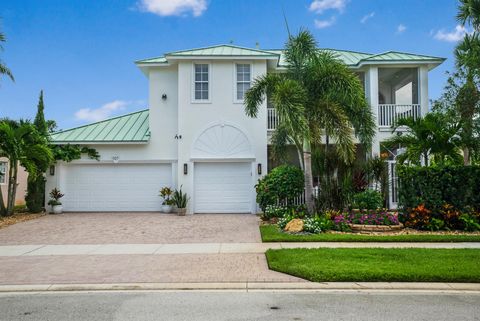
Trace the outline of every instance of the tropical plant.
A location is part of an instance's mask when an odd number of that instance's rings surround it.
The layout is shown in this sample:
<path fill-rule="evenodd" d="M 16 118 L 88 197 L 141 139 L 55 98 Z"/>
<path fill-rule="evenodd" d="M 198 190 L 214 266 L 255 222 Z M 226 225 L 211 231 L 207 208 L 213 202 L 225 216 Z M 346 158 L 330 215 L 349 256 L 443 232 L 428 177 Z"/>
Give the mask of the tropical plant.
<path fill-rule="evenodd" d="M 405 126 L 408 130 L 406 134 L 395 135 L 383 143 L 387 148 L 405 148 L 406 150 L 397 156 L 397 161 L 401 164 L 408 162 L 412 164 L 419 165 L 423 163 L 426 167 L 429 163 L 430 154 L 433 158 L 433 161 L 437 164 L 457 164 L 461 163 L 462 157 L 460 151 L 461 140 L 459 136 L 459 127 L 458 123 L 452 123 L 448 116 L 439 112 L 433 112 L 425 115 L 425 117 L 415 119 L 411 117 L 399 119 L 395 124 L 393 131 L 394 133 L 399 126 Z"/>
<path fill-rule="evenodd" d="M 322 136 L 327 135 L 335 143 L 337 153 L 341 161 L 352 162 L 355 156 L 355 133 L 367 149 L 370 145 L 375 132 L 375 126 L 372 114 L 365 97 L 362 84 L 355 74 L 331 52 L 318 50 L 315 39 L 310 32 L 302 30 L 295 36 L 289 35 L 284 53 L 287 66 L 284 73 L 270 73 L 256 78 L 252 86 L 247 92 L 245 98 L 245 113 L 251 117 L 256 117 L 266 97 L 276 110 L 279 122 L 272 138 L 273 144 L 278 147 L 283 147 L 290 143 L 294 144 L 302 157 L 301 161 L 304 172 L 305 183 L 306 203 L 309 212 L 314 212 L 313 185 L 311 155 L 313 145 L 322 143 Z M 273 148 L 278 152 L 281 148 Z"/>
<path fill-rule="evenodd" d="M 160 191 L 160 195 L 163 199 L 162 205 L 174 205 L 174 201 L 171 198 L 173 191 L 170 187 L 163 187 Z"/>
<path fill-rule="evenodd" d="M 189 198 L 186 193 L 183 193 L 182 191 L 182 187 L 181 185 L 180 189 L 176 189 L 173 193 L 172 199 L 173 203 L 177 208 L 182 209 L 186 208 Z"/>
<path fill-rule="evenodd" d="M 293 205 L 293 198 L 300 196 L 304 189 L 304 177 L 301 170 L 297 167 L 289 165 L 283 165 L 272 169 L 272 171 L 259 180 L 255 187 L 257 196 L 256 199 L 261 209 L 265 212 L 268 205 L 275 205 L 280 204 L 287 205 Z"/>
<path fill-rule="evenodd" d="M 49 194 L 49 195 L 51 199 L 49 200 L 48 205 L 54 206 L 61 205 L 60 199 L 65 196 L 59 189 L 55 188 L 54 189 L 53 188 Z"/>
<path fill-rule="evenodd" d="M 27 121 L 16 121 L 5 119 L 0 120 L 0 157 L 4 157 L 8 159 L 10 164 L 8 176 L 7 197 L 7 201 L 5 205 L 2 193 L 0 189 L 0 213 L 3 215 L 11 215 L 13 212 L 17 187 L 18 169 L 19 165 L 25 168 L 29 175 L 29 179 L 35 179 L 45 171 L 53 160 L 53 156 L 45 138 L 39 134 L 33 125 Z"/>
<path fill-rule="evenodd" d="M 13 81 L 14 81 L 14 77 L 12 73 L 8 67 L 0 60 L 0 76 L 5 75 L 8 77 Z M 4 49 L 2 43 L 6 42 L 6 39 L 5 34 L 0 31 L 0 51 L 4 51 L 2 50 Z"/>
<path fill-rule="evenodd" d="M 375 190 L 368 189 L 364 191 L 359 193 L 358 193 L 353 196 L 353 202 L 352 207 L 358 209 L 375 210 L 382 207 L 384 199 L 381 193 Z"/>

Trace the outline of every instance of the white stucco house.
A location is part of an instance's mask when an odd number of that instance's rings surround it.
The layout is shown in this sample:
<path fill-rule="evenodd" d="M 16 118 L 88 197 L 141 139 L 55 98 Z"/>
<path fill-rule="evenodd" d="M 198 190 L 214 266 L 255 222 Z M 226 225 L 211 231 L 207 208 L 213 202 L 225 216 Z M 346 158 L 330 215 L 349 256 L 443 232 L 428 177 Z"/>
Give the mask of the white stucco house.
<path fill-rule="evenodd" d="M 168 53 L 161 57 L 137 61 L 136 65 L 149 80 L 149 109 L 59 132 L 51 136 L 55 144 L 83 144 L 97 149 L 101 157 L 100 161 L 83 159 L 68 163 L 58 163 L 47 175 L 47 191 L 57 186 L 64 194 L 63 203 L 65 211 L 158 211 L 162 201 L 157 194 L 162 186 L 181 187 L 190 196 L 187 213 L 257 213 L 254 186 L 258 179 L 267 173 L 272 164 L 269 160 L 269 137 L 276 124 L 275 110 L 270 108 L 264 103 L 256 119 L 245 116 L 242 96 L 257 76 L 272 72 L 281 72 L 285 65 L 281 50 L 265 50 L 245 48 L 231 45 L 219 45 L 210 47 Z M 326 49 L 332 51 L 358 74 L 364 84 L 366 96 L 377 119 L 378 129 L 373 149 L 374 154 L 380 153 L 380 142 L 391 135 L 390 127 L 396 118 L 408 115 L 419 117 L 428 111 L 428 72 L 443 62 L 443 58 L 396 52 L 373 54 Z"/>

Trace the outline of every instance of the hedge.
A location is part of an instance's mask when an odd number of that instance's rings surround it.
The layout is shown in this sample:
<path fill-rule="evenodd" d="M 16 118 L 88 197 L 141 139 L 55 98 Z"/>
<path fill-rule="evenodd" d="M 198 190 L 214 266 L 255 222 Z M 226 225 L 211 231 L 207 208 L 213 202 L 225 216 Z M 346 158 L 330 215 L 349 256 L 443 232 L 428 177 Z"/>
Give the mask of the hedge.
<path fill-rule="evenodd" d="M 438 213 L 444 204 L 450 204 L 455 208 L 462 211 L 468 208 L 472 208 L 476 210 L 480 209 L 480 166 L 457 166 L 429 167 L 397 166 L 397 173 L 399 184 L 399 205 L 405 209 L 416 207 L 421 204 L 433 212 Z"/>

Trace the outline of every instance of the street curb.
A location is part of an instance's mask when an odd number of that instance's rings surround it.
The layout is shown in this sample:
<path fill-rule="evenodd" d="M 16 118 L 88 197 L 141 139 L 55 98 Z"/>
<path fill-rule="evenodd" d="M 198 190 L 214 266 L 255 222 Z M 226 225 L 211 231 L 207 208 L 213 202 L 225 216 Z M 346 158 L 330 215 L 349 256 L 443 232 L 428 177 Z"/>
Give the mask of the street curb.
<path fill-rule="evenodd" d="M 308 282 L 284 282 L 280 283 L 260 282 L 238 282 L 234 283 L 127 283 L 105 284 L 48 284 L 26 285 L 0 285 L 0 293 L 41 292 L 50 292 L 115 291 L 241 291 L 245 292 L 264 291 L 302 291 L 325 292 L 421 292 L 448 293 L 475 293 L 480 294 L 480 283 L 437 283 L 383 282 L 328 282 L 324 283 Z"/>

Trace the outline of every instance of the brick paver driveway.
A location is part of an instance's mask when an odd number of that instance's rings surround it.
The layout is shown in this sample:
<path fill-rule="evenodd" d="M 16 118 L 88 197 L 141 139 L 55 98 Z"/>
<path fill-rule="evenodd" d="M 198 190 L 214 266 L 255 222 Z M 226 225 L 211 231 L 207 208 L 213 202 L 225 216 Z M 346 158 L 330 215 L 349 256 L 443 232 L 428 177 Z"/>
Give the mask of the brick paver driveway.
<path fill-rule="evenodd" d="M 166 282 L 170 283 L 187 282 L 299 282 L 298 278 L 269 270 L 264 254 L 254 253 L 208 253 L 213 243 L 237 243 L 254 243 L 261 242 L 258 226 L 258 218 L 253 215 L 230 214 L 226 215 L 191 215 L 184 217 L 155 213 L 70 213 L 59 215 L 50 215 L 34 220 L 13 225 L 0 230 L 0 246 L 27 247 L 35 244 L 39 249 L 62 245 L 62 255 L 47 253 L 39 255 L 0 256 L 0 284 L 26 284 L 145 283 Z M 133 246 L 146 247 L 158 244 L 171 245 L 172 249 L 182 245 L 196 247 L 201 253 L 182 254 L 181 251 L 162 254 L 132 254 L 104 255 L 97 253 L 80 254 L 75 250 L 89 245 L 106 245 L 119 244 L 125 248 Z"/>
<path fill-rule="evenodd" d="M 246 243 L 261 242 L 258 226 L 258 219 L 255 215 L 241 214 L 198 214 L 181 217 L 169 214 L 151 213 L 68 213 L 60 215 L 50 215 L 34 220 L 13 225 L 0 230 L 0 245 L 29 244 L 128 244 L 155 243 Z"/>

